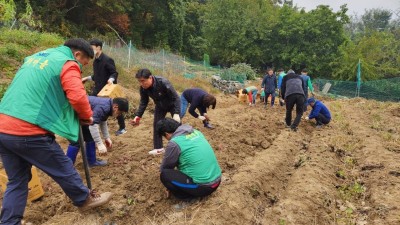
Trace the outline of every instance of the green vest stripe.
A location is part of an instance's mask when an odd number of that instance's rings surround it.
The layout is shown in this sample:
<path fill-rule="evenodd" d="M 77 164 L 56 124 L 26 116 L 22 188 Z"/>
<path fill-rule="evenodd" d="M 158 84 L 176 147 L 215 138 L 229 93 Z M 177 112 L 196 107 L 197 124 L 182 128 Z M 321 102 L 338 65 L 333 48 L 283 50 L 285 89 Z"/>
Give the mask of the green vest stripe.
<path fill-rule="evenodd" d="M 68 61 L 75 61 L 71 49 L 65 46 L 48 49 L 25 58 L 24 63 L 17 73 L 10 86 L 7 90 L 0 104 L 0 113 L 8 115 L 23 120 L 66 138 L 75 141 L 78 139 L 79 125 L 79 121 L 62 88 L 60 74 L 64 65 Z"/>

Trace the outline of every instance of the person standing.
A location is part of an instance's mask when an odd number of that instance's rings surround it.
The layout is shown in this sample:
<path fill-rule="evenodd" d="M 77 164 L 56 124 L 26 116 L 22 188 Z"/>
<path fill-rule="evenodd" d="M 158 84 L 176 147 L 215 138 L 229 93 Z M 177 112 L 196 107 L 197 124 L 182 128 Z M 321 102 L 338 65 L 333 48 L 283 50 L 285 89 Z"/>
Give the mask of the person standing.
<path fill-rule="evenodd" d="M 306 120 L 316 119 L 316 126 L 317 128 L 321 128 L 324 125 L 329 124 L 329 123 L 331 119 L 331 114 L 328 108 L 320 101 L 316 100 L 313 98 L 309 98 L 306 103 L 312 107 L 312 109 L 308 117 L 306 117 Z"/>
<path fill-rule="evenodd" d="M 138 81 L 140 85 L 140 103 L 139 107 L 135 113 L 134 119 L 130 121 L 131 125 L 135 126 L 139 125 L 140 120 L 142 117 L 146 109 L 149 102 L 149 98 L 152 98 L 155 104 L 154 120 L 153 125 L 153 143 L 154 149 L 149 152 L 149 154 L 162 154 L 164 151 L 162 140 L 162 138 L 156 131 L 156 125 L 158 121 L 164 118 L 169 111 L 174 120 L 180 123 L 181 104 L 179 96 L 176 91 L 172 85 L 166 78 L 159 76 L 153 76 L 149 69 L 144 68 L 138 71 L 135 76 Z"/>
<path fill-rule="evenodd" d="M 282 70 L 281 68 L 277 70 L 278 77 L 277 81 L 278 79 L 277 89 L 278 87 L 278 96 L 281 96 L 281 87 L 283 78 L 286 74 L 283 69 Z M 279 97 L 279 102 L 280 106 L 283 106 L 284 105 L 284 101 L 283 99 Z"/>
<path fill-rule="evenodd" d="M 308 90 L 310 90 L 313 97 L 314 95 L 314 90 L 312 84 L 311 79 L 308 75 L 308 71 L 307 69 L 303 69 L 300 76 L 303 80 L 305 87 L 304 86 L 305 94 L 305 98 L 308 99 Z M 304 107 L 304 112 L 308 111 L 307 110 L 307 102 L 305 102 Z"/>
<path fill-rule="evenodd" d="M 195 198 L 207 196 L 217 190 L 221 182 L 221 170 L 214 152 L 211 146 L 201 132 L 193 128 L 189 125 L 183 125 L 169 118 L 165 118 L 157 122 L 156 131 L 159 135 L 164 137 L 169 141 L 167 145 L 166 150 L 160 169 L 160 180 L 170 193 L 180 200 L 189 201 Z"/>
<path fill-rule="evenodd" d="M 128 100 L 124 98 L 113 98 L 115 99 L 101 97 L 89 96 L 89 101 L 91 108 L 93 112 L 93 125 L 82 125 L 82 130 L 84 139 L 86 146 L 86 152 L 88 163 L 90 167 L 99 166 L 105 166 L 108 162 L 104 160 L 100 160 L 96 158 L 96 146 L 100 154 L 104 154 L 107 152 L 107 148 L 112 148 L 112 141 L 110 137 L 108 127 L 107 120 L 109 116 L 118 117 L 124 113 L 128 112 L 129 106 Z M 80 147 L 79 142 L 71 142 L 67 149 L 66 155 L 75 163 L 76 158 Z M 100 135 L 100 129 L 106 144 L 104 145 L 103 141 Z"/>
<path fill-rule="evenodd" d="M 285 117 L 286 126 L 291 128 L 292 131 L 297 131 L 301 118 L 303 114 L 303 108 L 305 100 L 304 92 L 305 92 L 302 78 L 299 75 L 295 74 L 293 70 L 289 70 L 287 74 L 282 81 L 281 91 L 281 95 L 284 100 L 286 104 L 286 119 Z M 296 104 L 296 116 L 292 124 L 292 110 Z"/>
<path fill-rule="evenodd" d="M 277 87 L 277 80 L 275 75 L 272 69 L 270 67 L 268 70 L 267 68 L 267 73 L 264 77 L 262 81 L 261 86 L 263 88 L 265 95 L 265 107 L 267 107 L 268 99 L 270 95 L 271 97 L 271 107 L 274 107 L 275 97 L 275 91 Z"/>
<path fill-rule="evenodd" d="M 79 123 L 89 125 L 94 121 L 86 93 L 81 81 L 81 67 L 87 65 L 89 61 L 94 55 L 89 43 L 82 39 L 70 39 L 61 46 L 42 51 L 27 57 L 7 90 L 0 104 L 0 155 L 9 181 L 3 198 L 0 219 L 2 224 L 20 224 L 23 217 L 28 195 L 28 183 L 31 178 L 31 166 L 35 166 L 44 172 L 60 185 L 65 194 L 72 200 L 73 204 L 83 211 L 108 203 L 113 193 L 107 192 L 100 195 L 86 187 L 70 160 L 55 140 L 55 134 L 74 141 L 78 141 Z"/>
<path fill-rule="evenodd" d="M 257 87 L 253 86 L 248 86 L 250 87 L 245 88 L 242 90 L 242 94 L 244 94 L 248 95 L 249 103 L 250 106 L 254 106 L 255 105 L 258 91 Z"/>
<path fill-rule="evenodd" d="M 93 39 L 89 42 L 93 49 L 95 57 L 93 64 L 93 75 L 82 78 L 82 81 L 85 82 L 89 80 L 94 82 L 94 87 L 90 95 L 95 96 L 102 90 L 104 86 L 111 84 L 117 84 L 118 72 L 117 72 L 114 60 L 102 51 L 103 42 L 97 39 Z M 128 131 L 126 131 L 125 120 L 122 115 L 117 117 L 119 128 L 115 133 L 116 136 L 124 134 Z"/>
<path fill-rule="evenodd" d="M 210 120 L 209 116 L 207 114 L 207 110 L 211 105 L 213 110 L 214 108 L 215 110 L 216 103 L 216 99 L 213 95 L 209 94 L 205 91 L 199 88 L 191 88 L 183 91 L 181 95 L 181 109 L 180 118 L 182 119 L 185 115 L 189 104 L 190 104 L 188 112 L 195 118 L 197 118 L 201 120 L 206 128 L 213 129 L 209 122 Z M 195 112 L 195 108 L 199 110 L 200 115 Z"/>

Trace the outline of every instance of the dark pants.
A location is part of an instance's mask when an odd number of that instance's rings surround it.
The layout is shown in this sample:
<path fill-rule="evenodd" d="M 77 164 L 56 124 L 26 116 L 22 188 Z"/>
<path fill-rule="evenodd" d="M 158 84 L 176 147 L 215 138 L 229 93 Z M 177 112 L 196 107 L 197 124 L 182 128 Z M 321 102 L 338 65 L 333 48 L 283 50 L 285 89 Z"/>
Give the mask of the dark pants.
<path fill-rule="evenodd" d="M 319 113 L 318 117 L 315 118 L 317 122 L 317 125 L 325 125 L 329 123 L 331 119 L 324 116 L 323 114 Z"/>
<path fill-rule="evenodd" d="M 300 94 L 294 94 L 290 95 L 285 98 L 286 106 L 286 123 L 289 127 L 290 125 L 292 129 L 298 128 L 296 127 L 299 125 L 301 118 L 303 114 L 303 108 L 305 100 L 304 95 Z M 296 106 L 296 116 L 293 122 L 292 124 L 292 111 L 294 107 L 295 104 Z"/>
<path fill-rule="evenodd" d="M 210 185 L 204 185 L 193 183 L 192 179 L 178 170 L 170 169 L 163 169 L 160 175 L 161 181 L 166 188 L 177 198 L 185 200 L 189 200 L 194 198 L 207 196 L 214 192 L 219 186 L 220 182 Z"/>
<path fill-rule="evenodd" d="M 307 110 L 307 105 L 308 95 L 308 91 L 306 91 L 305 94 L 305 99 L 303 107 L 303 112 L 306 112 Z"/>
<path fill-rule="evenodd" d="M 7 188 L 4 194 L 1 212 L 0 216 L 2 224 L 19 224 L 23 216 L 26 205 L 28 193 L 28 183 L 32 177 L 31 172 L 32 164 L 48 175 L 59 184 L 65 193 L 72 201 L 74 205 L 79 206 L 84 203 L 89 194 L 89 190 L 83 183 L 82 179 L 73 166 L 72 161 L 68 158 L 55 140 L 54 136 L 46 136 L 42 135 L 32 136 L 18 136 L 3 134 L 0 133 L 0 155 L 9 180 L 7 184 Z"/>
<path fill-rule="evenodd" d="M 158 135 L 156 131 L 156 126 L 157 122 L 165 118 L 167 113 L 170 112 L 172 117 L 174 113 L 173 109 L 173 105 L 172 107 L 170 110 L 170 111 L 163 110 L 156 106 L 155 108 L 153 126 L 153 141 L 154 149 L 158 149 L 163 147 L 162 136 Z"/>
<path fill-rule="evenodd" d="M 86 143 L 93 142 L 94 142 L 94 139 L 93 139 L 89 129 L 89 126 L 87 125 L 83 125 L 81 126 L 82 128 L 82 133 L 84 140 Z M 80 146 L 79 141 L 76 142 L 70 141 L 70 145 L 80 148 Z"/>
<path fill-rule="evenodd" d="M 265 104 L 267 104 L 268 97 L 271 95 L 271 106 L 274 106 L 275 98 L 275 92 L 271 93 L 269 93 L 265 92 Z"/>
<path fill-rule="evenodd" d="M 123 115 L 119 115 L 117 118 L 118 123 L 119 127 L 119 130 L 124 129 L 125 129 L 125 119 Z"/>

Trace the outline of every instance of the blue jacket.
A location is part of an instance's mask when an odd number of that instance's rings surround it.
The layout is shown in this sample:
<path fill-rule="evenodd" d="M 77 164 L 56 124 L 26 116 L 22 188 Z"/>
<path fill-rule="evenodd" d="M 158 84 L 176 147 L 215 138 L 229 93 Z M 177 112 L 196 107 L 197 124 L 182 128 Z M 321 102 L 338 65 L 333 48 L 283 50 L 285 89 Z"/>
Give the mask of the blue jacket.
<path fill-rule="evenodd" d="M 190 103 L 189 112 L 192 116 L 196 118 L 199 116 L 195 111 L 196 107 L 198 109 L 201 115 L 205 115 L 203 114 L 208 112 L 207 111 L 206 107 L 203 104 L 203 99 L 207 94 L 208 93 L 203 90 L 198 88 L 193 88 L 189 89 L 185 89 L 187 90 L 183 91 L 182 96 Z"/>
<path fill-rule="evenodd" d="M 112 115 L 112 107 L 113 103 L 111 98 L 98 97 L 94 96 L 89 96 L 89 103 L 93 112 L 93 118 L 94 124 L 98 124 L 103 121 L 107 121 L 108 117 Z"/>
<path fill-rule="evenodd" d="M 309 119 L 317 118 L 320 113 L 326 117 L 326 118 L 331 119 L 331 115 L 329 110 L 328 109 L 322 102 L 317 100 L 312 108 L 312 110 L 309 115 Z"/>
<path fill-rule="evenodd" d="M 271 76 L 267 74 L 268 75 L 265 75 L 260 86 L 264 88 L 264 92 L 267 93 L 274 93 L 276 88 L 277 88 L 277 79 L 275 74 L 274 74 Z"/>

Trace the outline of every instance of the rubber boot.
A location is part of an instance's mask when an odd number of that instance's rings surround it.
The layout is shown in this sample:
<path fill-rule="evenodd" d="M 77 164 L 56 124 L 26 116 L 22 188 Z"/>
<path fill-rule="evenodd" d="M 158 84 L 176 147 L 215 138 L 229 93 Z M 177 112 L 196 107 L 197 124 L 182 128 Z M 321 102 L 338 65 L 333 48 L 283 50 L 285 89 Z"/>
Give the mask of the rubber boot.
<path fill-rule="evenodd" d="M 103 160 L 97 160 L 96 157 L 96 151 L 95 142 L 90 142 L 86 143 L 86 152 L 88 163 L 90 167 L 99 166 L 103 166 L 107 165 L 107 161 Z"/>
<path fill-rule="evenodd" d="M 79 147 L 73 146 L 74 145 L 69 145 L 67 150 L 66 155 L 70 158 L 73 163 L 74 164 L 76 160 L 77 155 L 79 151 Z"/>

